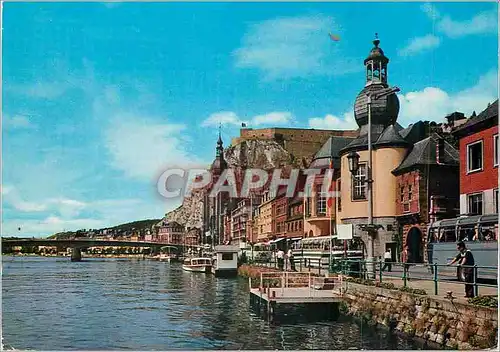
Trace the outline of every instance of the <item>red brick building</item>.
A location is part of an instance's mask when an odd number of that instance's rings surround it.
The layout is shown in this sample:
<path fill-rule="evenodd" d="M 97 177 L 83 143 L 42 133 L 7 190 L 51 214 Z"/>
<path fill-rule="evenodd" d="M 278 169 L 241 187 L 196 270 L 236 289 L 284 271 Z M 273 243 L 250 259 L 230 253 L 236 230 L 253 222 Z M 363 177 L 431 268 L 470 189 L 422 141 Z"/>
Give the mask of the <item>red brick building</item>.
<path fill-rule="evenodd" d="M 183 244 L 184 230 L 184 226 L 174 221 L 171 222 L 163 221 L 159 224 L 158 231 L 156 241 L 161 243 L 170 244 Z"/>
<path fill-rule="evenodd" d="M 416 143 L 400 165 L 392 173 L 397 177 L 397 216 L 399 231 L 402 236 L 402 247 L 408 245 L 409 261 L 419 263 L 424 262 L 427 257 L 425 253 L 426 245 L 426 230 L 429 222 L 447 218 L 455 217 L 458 211 L 459 157 L 458 151 L 440 135 L 432 132 L 429 137 L 422 139 Z M 396 260 L 395 254 L 399 248 L 390 248 L 393 254 L 393 260 Z"/>
<path fill-rule="evenodd" d="M 272 234 L 277 238 L 281 238 L 285 237 L 286 230 L 285 226 L 285 222 L 287 218 L 287 213 L 288 201 L 289 199 L 286 195 L 287 188 L 282 187 L 278 189 L 276 197 L 272 201 Z"/>
<path fill-rule="evenodd" d="M 498 213 L 498 99 L 478 115 L 473 114 L 467 122 L 454 131 L 454 135 L 459 139 L 460 161 L 460 214 L 478 215 Z"/>
<path fill-rule="evenodd" d="M 185 245 L 189 246 L 193 246 L 200 245 L 201 243 L 201 230 L 197 228 L 188 228 L 184 236 L 184 241 Z"/>
<path fill-rule="evenodd" d="M 303 198 L 298 196 L 290 200 L 287 205 L 287 217 L 285 223 L 286 238 L 293 238 L 304 237 L 304 229 L 303 222 L 304 218 L 303 207 Z"/>

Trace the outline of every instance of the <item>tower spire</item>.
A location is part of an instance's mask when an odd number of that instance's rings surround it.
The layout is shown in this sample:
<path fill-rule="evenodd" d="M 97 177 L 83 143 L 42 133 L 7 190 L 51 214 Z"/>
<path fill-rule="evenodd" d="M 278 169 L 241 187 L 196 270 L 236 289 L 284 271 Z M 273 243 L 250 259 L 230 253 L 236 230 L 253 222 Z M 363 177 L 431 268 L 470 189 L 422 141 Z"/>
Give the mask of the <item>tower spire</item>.
<path fill-rule="evenodd" d="M 371 50 L 368 56 L 364 61 L 366 68 L 366 85 L 370 85 L 375 83 L 387 85 L 387 66 L 389 59 L 385 55 L 383 51 L 379 46 L 380 42 L 377 32 L 373 41 L 374 46 Z"/>
<path fill-rule="evenodd" d="M 216 149 L 216 156 L 221 156 L 223 153 L 223 143 L 221 135 L 221 123 L 219 123 L 218 133 L 218 137 Z"/>

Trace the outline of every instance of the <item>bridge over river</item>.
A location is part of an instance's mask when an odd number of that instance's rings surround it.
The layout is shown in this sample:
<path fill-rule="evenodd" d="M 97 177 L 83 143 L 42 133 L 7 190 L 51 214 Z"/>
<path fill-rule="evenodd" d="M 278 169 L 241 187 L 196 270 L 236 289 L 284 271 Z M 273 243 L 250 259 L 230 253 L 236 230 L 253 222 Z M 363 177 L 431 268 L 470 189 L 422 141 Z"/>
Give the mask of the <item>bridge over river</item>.
<path fill-rule="evenodd" d="M 149 247 L 158 250 L 163 247 L 169 247 L 178 250 L 182 249 L 185 247 L 192 247 L 194 246 L 180 245 L 174 245 L 167 243 L 158 242 L 136 241 L 114 240 L 104 240 L 87 238 L 65 239 L 38 239 L 34 238 L 4 239 L 2 238 L 1 242 L 3 248 L 7 247 L 24 246 L 45 246 L 64 247 L 72 249 L 71 258 L 72 261 L 77 261 L 81 260 L 81 249 L 91 247 L 106 247 L 110 246 L 117 247 Z"/>

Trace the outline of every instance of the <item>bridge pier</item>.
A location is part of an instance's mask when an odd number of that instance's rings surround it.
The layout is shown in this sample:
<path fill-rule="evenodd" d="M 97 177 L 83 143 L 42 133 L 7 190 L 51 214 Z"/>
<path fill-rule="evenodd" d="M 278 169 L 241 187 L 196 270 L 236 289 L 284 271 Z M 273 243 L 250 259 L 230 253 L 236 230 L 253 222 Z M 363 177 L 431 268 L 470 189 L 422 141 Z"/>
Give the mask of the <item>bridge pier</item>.
<path fill-rule="evenodd" d="M 81 248 L 79 248 L 73 247 L 71 251 L 71 261 L 81 261 L 82 256 L 81 253 Z"/>

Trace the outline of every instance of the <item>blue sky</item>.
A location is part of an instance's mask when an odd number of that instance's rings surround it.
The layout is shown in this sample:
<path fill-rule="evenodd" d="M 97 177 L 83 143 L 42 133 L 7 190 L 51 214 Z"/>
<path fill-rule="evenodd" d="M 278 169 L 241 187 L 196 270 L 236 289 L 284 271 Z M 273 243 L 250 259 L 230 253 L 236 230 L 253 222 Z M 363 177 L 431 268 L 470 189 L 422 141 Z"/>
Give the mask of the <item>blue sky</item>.
<path fill-rule="evenodd" d="M 3 8 L 3 105 L 2 109 L 3 153 L 2 198 L 4 235 L 35 236 L 51 234 L 55 231 L 102 227 L 144 218 L 157 218 L 180 204 L 180 200 L 164 200 L 156 192 L 157 175 L 171 166 L 207 165 L 214 157 L 217 126 L 221 121 L 225 145 L 236 135 L 243 120 L 251 127 L 286 126 L 337 129 L 356 128 L 351 112 L 354 100 L 364 84 L 363 61 L 371 48 L 375 32 L 379 33 L 382 48 L 390 59 L 388 74 L 390 84 L 400 86 L 401 111 L 397 121 L 403 125 L 422 119 L 440 121 L 451 111 L 478 112 L 497 97 L 498 32 L 496 3 L 138 3 L 4 3 Z M 342 39 L 335 43 L 328 38 L 329 31 Z"/>

